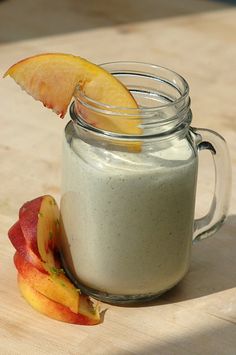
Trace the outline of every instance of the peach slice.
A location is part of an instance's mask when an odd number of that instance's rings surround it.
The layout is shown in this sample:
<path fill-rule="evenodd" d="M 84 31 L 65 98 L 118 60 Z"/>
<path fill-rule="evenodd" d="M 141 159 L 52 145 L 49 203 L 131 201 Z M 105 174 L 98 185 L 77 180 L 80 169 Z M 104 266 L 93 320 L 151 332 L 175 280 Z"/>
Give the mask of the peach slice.
<path fill-rule="evenodd" d="M 77 313 L 72 312 L 69 308 L 61 304 L 51 300 L 39 292 L 32 288 L 28 281 L 21 276 L 21 274 L 18 274 L 18 284 L 22 295 L 25 299 L 34 309 L 47 316 L 54 319 L 61 321 L 75 324 L 86 325 L 94 325 L 100 323 L 100 316 L 98 307 L 93 307 L 92 304 L 87 304 Z M 85 314 L 82 314 L 84 308 L 86 309 Z"/>
<path fill-rule="evenodd" d="M 19 215 L 20 220 L 13 225 L 9 231 L 9 238 L 17 251 L 14 257 L 14 262 L 18 272 L 18 281 L 21 292 L 28 302 L 36 309 L 52 318 L 71 323 L 92 325 L 100 322 L 100 315 L 98 306 L 94 307 L 89 297 L 81 294 L 66 276 L 63 269 L 59 268 L 61 264 L 57 256 L 59 244 L 59 210 L 55 201 L 51 196 L 46 195 L 27 202 L 20 208 Z"/>
<path fill-rule="evenodd" d="M 60 267 L 60 264 L 56 255 L 57 251 L 57 242 L 59 239 L 59 210 L 54 198 L 48 195 L 45 195 L 37 198 L 27 203 L 21 207 L 19 215 L 19 222 L 28 247 L 42 260 L 42 264 L 45 270 L 50 273 L 52 269 Z"/>
<path fill-rule="evenodd" d="M 28 247 L 39 257 L 40 257 L 37 244 L 37 226 L 40 210 L 41 204 L 43 199 L 43 195 L 27 203 L 29 207 L 30 208 L 25 208 L 25 203 L 21 208 L 19 214 L 19 220 L 20 226 Z"/>
<path fill-rule="evenodd" d="M 58 267 L 58 262 L 56 257 L 55 252 L 58 252 L 58 247 L 60 234 L 59 221 L 60 216 L 60 212 L 55 200 L 52 196 L 47 195 L 43 197 L 38 217 L 37 234 L 37 244 L 40 255 L 42 259 L 49 267 L 49 272 L 51 272 L 51 267 Z"/>
<path fill-rule="evenodd" d="M 126 87 L 112 75 L 100 67 L 78 56 L 68 54 L 54 53 L 47 53 L 33 56 L 20 61 L 8 69 L 4 76 L 10 75 L 21 87 L 37 100 L 41 101 L 45 106 L 52 109 L 63 118 L 65 115 L 69 104 L 78 86 L 85 96 L 100 103 L 117 107 L 133 108 L 137 109 L 137 103 Z M 104 129 L 112 130 L 116 132 L 131 134 L 137 134 L 141 132 L 139 126 L 140 120 L 134 118 L 132 121 L 125 119 L 125 112 L 123 117 L 111 116 L 110 117 L 89 112 L 79 104 L 79 110 L 86 111 L 85 115 L 89 122 L 93 122 L 98 127 Z"/>
<path fill-rule="evenodd" d="M 79 308 L 79 292 L 75 287 L 64 274 L 63 269 L 56 269 L 49 275 L 41 272 L 31 264 L 24 259 L 20 254 L 16 252 L 14 256 L 14 262 L 16 267 L 18 271 L 24 279 L 27 279 L 31 287 L 32 287 L 36 290 L 50 299 L 64 305 L 69 308 L 74 312 L 77 313 Z"/>
<path fill-rule="evenodd" d="M 21 228 L 19 221 L 17 221 L 10 229 L 8 232 L 8 236 L 12 244 L 19 254 L 23 257 L 30 263 L 42 272 L 46 273 L 46 271 L 40 258 L 33 251 L 27 244 L 23 234 Z"/>

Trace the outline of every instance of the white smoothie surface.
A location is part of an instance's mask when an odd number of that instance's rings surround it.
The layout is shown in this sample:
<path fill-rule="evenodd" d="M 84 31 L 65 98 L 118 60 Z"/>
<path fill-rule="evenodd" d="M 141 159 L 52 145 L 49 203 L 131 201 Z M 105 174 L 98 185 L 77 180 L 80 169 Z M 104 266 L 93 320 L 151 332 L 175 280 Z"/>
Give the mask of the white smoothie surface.
<path fill-rule="evenodd" d="M 107 150 L 101 147 L 92 146 L 74 136 L 72 141 L 68 127 L 67 134 L 68 141 L 64 140 L 64 165 L 61 207 L 62 219 L 68 243 L 64 250 L 68 265 L 82 284 L 100 291 L 121 295 L 129 295 L 153 293 L 159 293 L 173 286 L 184 276 L 188 268 L 189 264 L 193 230 L 193 220 L 195 200 L 195 191 L 197 168 L 197 160 L 189 144 L 186 139 L 176 139 L 155 153 L 155 144 L 143 148 L 141 153 L 129 153 Z M 74 265 L 66 256 L 70 252 Z"/>

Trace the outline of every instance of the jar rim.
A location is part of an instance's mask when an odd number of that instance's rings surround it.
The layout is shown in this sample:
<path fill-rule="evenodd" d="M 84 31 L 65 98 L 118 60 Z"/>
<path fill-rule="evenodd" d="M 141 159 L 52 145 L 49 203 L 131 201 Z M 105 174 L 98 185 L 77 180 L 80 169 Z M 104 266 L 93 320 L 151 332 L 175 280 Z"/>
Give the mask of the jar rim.
<path fill-rule="evenodd" d="M 146 113 L 148 115 L 173 106 L 178 104 L 185 100 L 189 93 L 189 86 L 187 82 L 183 76 L 172 70 L 166 67 L 150 63 L 145 62 L 133 61 L 115 61 L 99 64 L 102 68 L 108 71 L 105 67 L 117 65 L 128 66 L 142 66 L 147 68 L 147 71 L 143 71 L 132 69 L 132 74 L 145 75 L 153 79 L 161 81 L 172 86 L 179 92 L 180 96 L 172 101 L 156 106 L 149 107 L 147 106 L 142 107 L 142 115 Z M 138 112 L 140 112 L 140 108 L 133 108 L 121 106 L 116 106 L 108 104 L 103 103 L 95 100 L 89 97 L 81 90 L 80 86 L 77 86 L 74 93 L 74 97 L 76 100 L 80 99 L 84 105 L 93 110 L 100 113 L 108 113 L 112 112 L 113 115 L 122 116 L 136 117 Z M 171 81 L 157 75 L 151 74 L 148 71 L 148 68 L 165 72 L 173 75 L 179 80 L 182 85 L 182 92 L 177 85 L 176 80 Z M 117 71 L 112 70 L 110 72 L 112 75 L 120 73 L 124 73 L 129 74 L 131 71 L 131 69 L 121 69 Z"/>

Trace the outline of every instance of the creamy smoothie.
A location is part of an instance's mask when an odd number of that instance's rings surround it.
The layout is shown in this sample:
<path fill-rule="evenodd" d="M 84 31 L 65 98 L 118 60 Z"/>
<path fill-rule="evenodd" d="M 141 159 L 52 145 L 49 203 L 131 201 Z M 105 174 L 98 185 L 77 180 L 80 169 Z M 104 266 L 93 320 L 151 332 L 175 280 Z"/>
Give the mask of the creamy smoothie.
<path fill-rule="evenodd" d="M 64 144 L 64 168 L 61 206 L 62 220 L 67 241 L 64 245 L 64 255 L 69 268 L 81 284 L 99 291 L 120 295 L 139 295 L 151 293 L 159 293 L 171 287 L 181 279 L 188 269 L 193 230 L 193 219 L 195 200 L 195 191 L 197 167 L 197 160 L 193 155 L 192 150 L 185 140 L 180 140 L 173 145 L 168 142 L 168 147 L 163 146 L 158 152 L 153 151 L 146 152 L 144 147 L 142 153 L 127 153 L 108 150 L 94 146 L 72 136 L 73 127 L 71 123 L 67 128 Z"/>

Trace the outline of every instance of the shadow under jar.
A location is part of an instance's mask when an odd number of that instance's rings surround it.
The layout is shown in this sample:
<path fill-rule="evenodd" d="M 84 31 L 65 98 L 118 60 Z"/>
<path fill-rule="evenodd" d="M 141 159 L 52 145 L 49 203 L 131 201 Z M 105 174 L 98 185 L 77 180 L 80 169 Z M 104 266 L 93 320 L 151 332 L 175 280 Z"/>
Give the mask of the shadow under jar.
<path fill-rule="evenodd" d="M 201 239 L 213 233 L 223 223 L 228 209 L 230 178 L 230 168 L 227 148 L 223 138 L 214 132 L 207 130 L 190 128 L 191 114 L 188 83 L 179 75 L 168 69 L 153 65 L 134 62 L 118 62 L 101 65 L 127 86 L 139 105 L 136 109 L 109 106 L 89 99 L 78 89 L 70 111 L 72 120 L 66 125 L 64 141 L 61 208 L 62 244 L 62 255 L 67 272 L 80 289 L 96 298 L 106 302 L 118 304 L 151 300 L 175 285 L 185 276 L 189 266 L 193 239 Z M 195 199 L 198 163 L 198 152 L 202 149 L 210 149 L 216 167 L 215 192 L 209 213 L 200 220 L 194 220 Z M 130 133 L 115 132 L 116 128 L 107 129 L 109 121 L 131 125 Z M 95 117 L 96 125 L 87 117 Z"/>

